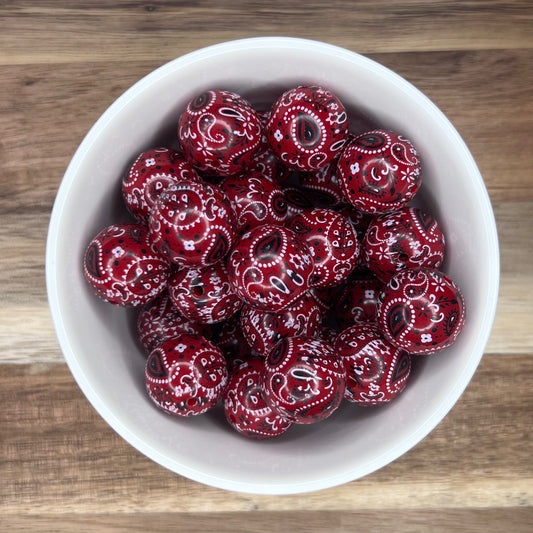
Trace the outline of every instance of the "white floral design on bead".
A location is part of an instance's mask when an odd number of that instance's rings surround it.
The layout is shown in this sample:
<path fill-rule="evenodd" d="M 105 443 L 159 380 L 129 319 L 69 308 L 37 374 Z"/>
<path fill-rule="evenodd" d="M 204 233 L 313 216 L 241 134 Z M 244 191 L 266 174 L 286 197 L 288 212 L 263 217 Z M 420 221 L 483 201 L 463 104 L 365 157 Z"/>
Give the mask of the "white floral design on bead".
<path fill-rule="evenodd" d="M 359 172 L 360 171 L 360 167 L 358 162 L 356 162 L 350 166 L 350 172 L 353 174 L 355 174 Z"/>
<path fill-rule="evenodd" d="M 421 342 L 424 343 L 428 343 L 432 341 L 432 335 L 430 334 L 422 334 L 421 337 Z"/>

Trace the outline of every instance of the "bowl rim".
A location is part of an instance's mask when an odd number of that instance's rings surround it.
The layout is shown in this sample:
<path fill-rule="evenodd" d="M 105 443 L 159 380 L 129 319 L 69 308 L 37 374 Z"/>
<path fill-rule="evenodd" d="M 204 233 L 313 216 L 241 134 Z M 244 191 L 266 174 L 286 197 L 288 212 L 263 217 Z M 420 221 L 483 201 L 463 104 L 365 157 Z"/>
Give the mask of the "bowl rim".
<path fill-rule="evenodd" d="M 104 420 L 123 438 L 132 446 L 157 463 L 178 474 L 207 485 L 232 491 L 256 494 L 277 495 L 310 492 L 336 486 L 365 476 L 389 464 L 422 441 L 440 422 L 453 407 L 466 388 L 479 364 L 487 344 L 495 317 L 499 288 L 500 268 L 499 247 L 496 223 L 489 196 L 478 167 L 465 143 L 455 128 L 443 113 L 427 96 L 405 79 L 386 67 L 356 52 L 320 41 L 292 37 L 273 36 L 238 39 L 211 45 L 188 53 L 166 63 L 144 76 L 130 87 L 109 106 L 91 127 L 74 154 L 61 180 L 53 206 L 48 228 L 45 257 L 45 270 L 47 297 L 57 338 L 65 360 L 75 380 L 88 400 Z M 483 329 L 479 332 L 474 350 L 478 356 L 469 360 L 460 377 L 454 384 L 436 411 L 411 432 L 408 437 L 355 471 L 351 469 L 328 477 L 310 481 L 290 483 L 254 483 L 223 478 L 191 468 L 182 462 L 172 460 L 147 444 L 128 428 L 101 399 L 85 376 L 78 362 L 63 320 L 56 276 L 58 234 L 61 230 L 62 214 L 76 175 L 86 154 L 101 132 L 139 92 L 162 79 L 169 73 L 201 60 L 243 49 L 290 48 L 308 52 L 317 52 L 364 65 L 378 75 L 386 78 L 402 90 L 412 95 L 445 126 L 448 138 L 464 156 L 465 160 L 482 196 L 480 200 L 491 247 L 487 283 L 491 296 L 484 310 L 482 319 Z"/>

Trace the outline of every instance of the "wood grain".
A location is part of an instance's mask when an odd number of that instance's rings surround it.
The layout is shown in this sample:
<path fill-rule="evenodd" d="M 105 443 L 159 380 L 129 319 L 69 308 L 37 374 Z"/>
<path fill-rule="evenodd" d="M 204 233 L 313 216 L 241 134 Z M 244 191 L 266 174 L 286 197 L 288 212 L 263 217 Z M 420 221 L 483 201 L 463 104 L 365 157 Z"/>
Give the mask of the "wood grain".
<path fill-rule="evenodd" d="M 135 1 L 0 0 L 0 389 L 0 531 L 174 531 L 283 532 L 361 531 L 400 532 L 530 532 L 533 524 L 533 453 L 531 441 L 533 358 L 533 142 L 533 12 L 530 0 L 376 0 L 372 2 L 329 1 L 189 0 Z M 247 495 L 206 487 L 171 473 L 147 459 L 115 434 L 86 401 L 63 361 L 48 310 L 44 271 L 47 228 L 54 198 L 64 172 L 79 143 L 103 111 L 133 83 L 167 61 L 198 48 L 227 40 L 266 35 L 286 35 L 322 40 L 364 54 L 399 73 L 425 93 L 449 117 L 469 147 L 483 175 L 493 205 L 499 233 L 501 257 L 501 283 L 498 310 L 485 355 L 469 387 L 443 422 L 423 441 L 392 464 L 358 481 L 311 494 L 276 497 Z"/>
<path fill-rule="evenodd" d="M 258 0 L 235 1 L 179 1 L 131 2 L 126 0 L 110 3 L 104 0 L 71 4 L 51 1 L 37 3 L 28 1 L 4 2 L 0 20 L 3 30 L 0 39 L 5 64 L 19 64 L 81 62 L 120 62 L 133 55 L 137 60 L 170 59 L 200 47 L 240 37 L 282 35 L 323 40 L 364 53 L 373 52 L 532 48 L 531 24 L 532 17 L 527 0 L 468 2 L 414 0 L 398 2 L 380 1 L 357 3 L 336 0 L 325 3 L 319 0 L 307 1 L 305 7 L 290 1 L 264 3 Z M 41 44 L 36 49 L 33 45 L 34 39 Z M 32 40 L 23 38 L 31 34 Z"/>
<path fill-rule="evenodd" d="M 410 533 L 463 533 L 467 523 L 469 533 L 500 533 L 508 529 L 515 533 L 530 533 L 533 520 L 532 508 L 493 508 L 487 509 L 415 510 L 411 509 L 368 511 L 299 511 L 250 511 L 246 513 L 246 521 L 242 520 L 242 513 L 237 512 L 165 513 L 144 514 L 140 513 L 96 514 L 9 516 L 3 517 L 4 528 L 13 533 L 42 530 L 66 533 L 81 529 L 85 533 L 107 531 L 116 533 L 123 532 L 139 532 L 165 530 L 188 533 L 203 533 L 210 531 L 233 533 L 258 533 L 269 531 L 280 533 L 345 533 L 357 531 L 387 533 L 406 531 Z"/>

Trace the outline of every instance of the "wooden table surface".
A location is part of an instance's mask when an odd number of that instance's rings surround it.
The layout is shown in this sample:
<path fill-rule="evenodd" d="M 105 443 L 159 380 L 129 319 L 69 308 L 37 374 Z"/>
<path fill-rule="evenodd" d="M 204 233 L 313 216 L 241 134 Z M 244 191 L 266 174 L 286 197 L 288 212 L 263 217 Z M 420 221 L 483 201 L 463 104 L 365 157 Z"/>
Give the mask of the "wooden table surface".
<path fill-rule="evenodd" d="M 379 531 L 383 532 L 422 531 L 533 531 L 533 453 L 531 429 L 533 420 L 533 142 L 533 4 L 528 0 L 456 0 L 293 1 L 214 0 L 137 2 L 129 0 L 72 2 L 11 0 L 0 2 L 0 403 L 0 531 L 247 531 Z M 361 480 L 311 494 L 269 497 L 233 493 L 207 487 L 169 472 L 147 459 L 116 435 L 86 401 L 64 363 L 50 319 L 44 279 L 45 238 L 54 197 L 70 158 L 94 121 L 128 87 L 151 70 L 176 57 L 203 46 L 239 37 L 283 35 L 323 40 L 366 55 L 398 72 L 428 95 L 450 118 L 471 150 L 484 177 L 495 210 L 501 246 L 501 288 L 497 316 L 484 358 L 466 392 L 442 423 L 416 447 L 390 465 Z"/>

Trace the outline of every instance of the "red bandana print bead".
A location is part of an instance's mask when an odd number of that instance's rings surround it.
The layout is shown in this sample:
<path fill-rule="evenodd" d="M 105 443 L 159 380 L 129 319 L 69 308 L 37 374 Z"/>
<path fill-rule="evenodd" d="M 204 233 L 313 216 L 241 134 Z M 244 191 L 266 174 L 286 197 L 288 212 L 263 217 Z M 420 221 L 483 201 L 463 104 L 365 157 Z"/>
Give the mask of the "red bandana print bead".
<path fill-rule="evenodd" d="M 282 190 L 277 184 L 265 175 L 252 171 L 245 175 L 228 177 L 220 183 L 220 187 L 229 199 L 236 216 L 238 230 L 244 233 L 255 227 L 265 224 L 284 224 L 287 218 L 287 203 Z"/>
<path fill-rule="evenodd" d="M 247 437 L 255 439 L 264 439 L 278 436 L 284 433 L 294 424 L 273 411 L 265 401 L 262 386 L 262 380 L 264 369 L 263 359 L 252 358 L 237 367 L 231 374 L 224 400 L 224 410 L 227 421 L 237 432 Z"/>
<path fill-rule="evenodd" d="M 378 298 L 383 287 L 383 283 L 375 278 L 368 279 L 356 279 L 352 280 L 347 284 L 342 293 L 335 309 L 336 320 L 343 329 L 360 322 L 376 322 L 377 318 L 377 312 Z"/>
<path fill-rule="evenodd" d="M 160 196 L 153 209 L 149 221 L 150 234 L 156 247 L 172 262 L 184 267 L 204 267 L 214 264 L 224 258 L 233 244 L 236 234 L 234 216 L 230 203 L 225 194 L 217 186 L 193 181 L 182 181 L 171 186 Z"/>
<path fill-rule="evenodd" d="M 85 277 L 95 294 L 104 300 L 118 306 L 133 307 L 138 307 L 155 298 L 166 288 L 170 271 L 169 262 L 152 247 L 146 227 L 140 224 L 130 223 L 123 223 L 109 226 L 103 230 L 90 241 L 84 256 L 84 271 Z"/>
<path fill-rule="evenodd" d="M 331 163 L 313 172 L 305 172 L 299 173 L 299 181 L 301 188 L 307 192 L 317 207 L 337 207 L 343 205 L 345 201 L 342 190 L 337 177 L 337 161 Z"/>
<path fill-rule="evenodd" d="M 163 147 L 147 151 L 140 154 L 132 165 L 122 181 L 122 191 L 124 200 L 128 209 L 139 221 L 146 222 L 153 207 L 160 194 L 171 184 L 183 179 L 196 181 L 200 179 L 194 168 L 179 151 Z"/>
<path fill-rule="evenodd" d="M 199 95 L 190 101 L 187 105 L 179 120 L 178 137 L 185 156 L 193 165 L 203 171 L 221 176 L 229 176 L 243 171 L 250 163 L 260 145 L 262 133 L 261 123 L 257 113 L 245 99 L 233 92 L 221 90 L 210 90 Z"/>
<path fill-rule="evenodd" d="M 266 311 L 278 312 L 290 305 L 307 291 L 314 264 L 308 247 L 302 242 L 288 229 L 282 226 L 274 225 L 264 225 L 253 229 L 245 234 L 241 238 L 235 245 L 228 259 L 228 272 L 230 280 L 237 294 L 247 303 L 258 309 Z"/>
<path fill-rule="evenodd" d="M 213 332 L 210 338 L 222 351 L 226 358 L 228 365 L 230 371 L 246 360 L 255 355 L 242 333 L 240 325 L 240 311 L 237 314 L 228 319 L 213 326 Z"/>
<path fill-rule="evenodd" d="M 145 305 L 140 311 L 138 315 L 136 324 L 138 338 L 148 354 L 161 342 L 182 333 L 197 335 L 202 333 L 202 328 L 194 322 L 184 317 L 180 311 L 174 306 L 167 290 L 152 301 Z"/>
<path fill-rule="evenodd" d="M 336 355 L 331 346 L 322 340 L 295 337 L 281 340 L 265 359 L 264 389 L 266 402 L 275 412 L 296 423 L 306 424 L 315 423 L 327 418 L 338 408 L 344 395 L 346 372 L 342 360 Z"/>
<path fill-rule="evenodd" d="M 357 137 L 350 142 L 343 151 L 339 159 L 337 168 L 339 180 L 346 200 L 356 208 L 367 213 L 389 213 L 404 207 L 415 195 L 421 185 L 421 174 L 420 161 L 415 149 L 409 140 L 394 132 L 383 130 L 373 130 Z"/>
<path fill-rule="evenodd" d="M 195 335 L 182 334 L 165 341 L 157 346 L 151 353 L 147 361 L 145 369 L 145 382 L 148 393 L 153 402 L 162 410 L 173 415 L 185 417 L 202 414 L 212 408 L 222 397 L 226 388 L 228 377 L 228 372 L 225 359 L 219 348 L 203 337 Z"/>
<path fill-rule="evenodd" d="M 405 387 L 411 371 L 411 359 L 409 354 L 402 350 L 395 347 L 381 337 L 376 326 L 359 324 L 344 330 L 337 336 L 334 346 L 335 352 L 341 357 L 346 369 L 346 383 L 345 398 L 351 402 L 364 405 L 379 405 L 388 402 L 397 396 Z"/>
<path fill-rule="evenodd" d="M 184 316 L 191 320 L 204 324 L 212 324 L 228 319 L 237 313 L 242 306 L 243 302 L 235 293 L 228 278 L 226 267 L 223 262 L 219 262 L 209 267 L 184 269 L 175 273 L 170 277 L 168 285 L 168 292 L 174 304 Z"/>
<path fill-rule="evenodd" d="M 276 313 L 262 311 L 246 305 L 241 312 L 241 323 L 242 333 L 251 347 L 260 355 L 266 357 L 280 339 L 290 337 L 315 337 L 321 332 L 322 313 L 316 300 L 310 294 L 305 294 L 284 310 Z"/>
<path fill-rule="evenodd" d="M 326 165 L 339 155 L 346 141 L 348 133 L 348 120 L 346 110 L 337 97 L 325 88 L 316 86 L 301 86 L 284 92 L 272 107 L 266 130 L 268 142 L 283 163 L 293 169 L 310 171 L 318 169 Z"/>
<path fill-rule="evenodd" d="M 465 317 L 465 308 L 464 299 L 460 290 L 451 278 L 436 269 L 421 268 L 404 270 L 397 274 L 388 282 L 380 296 L 377 313 L 380 330 L 387 340 L 397 347 L 403 349 L 412 354 L 429 354 L 440 351 L 453 343 L 463 328 Z"/>
<path fill-rule="evenodd" d="M 323 208 L 317 208 L 307 211 L 293 217 L 287 225 L 296 235 L 306 242 L 311 252 L 315 265 L 310 285 L 321 287 L 333 286 L 342 282 L 355 268 L 360 249 L 360 245 L 355 232 L 349 220 L 344 217 L 339 213 Z"/>
<path fill-rule="evenodd" d="M 313 210 L 314 205 L 308 193 L 299 187 L 289 186 L 282 189 L 287 203 L 287 222 L 291 220 L 295 216 L 307 210 Z"/>
<path fill-rule="evenodd" d="M 377 217 L 369 226 L 363 241 L 363 247 L 366 264 L 376 277 L 385 282 L 398 272 L 406 268 L 416 268 L 425 267 L 438 268 L 443 262 L 445 250 L 445 241 L 444 236 L 435 218 L 422 210 L 412 207 L 406 207 L 394 213 Z"/>

